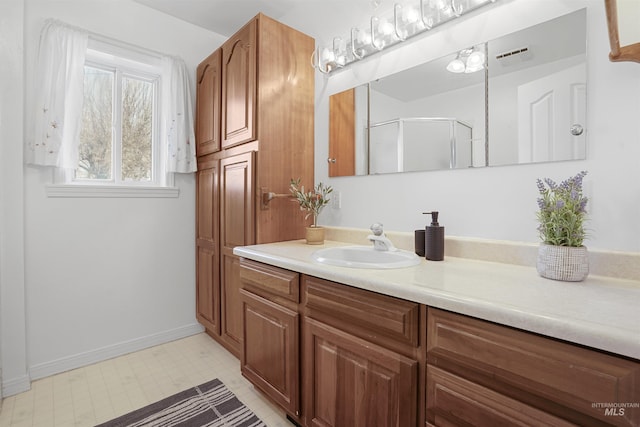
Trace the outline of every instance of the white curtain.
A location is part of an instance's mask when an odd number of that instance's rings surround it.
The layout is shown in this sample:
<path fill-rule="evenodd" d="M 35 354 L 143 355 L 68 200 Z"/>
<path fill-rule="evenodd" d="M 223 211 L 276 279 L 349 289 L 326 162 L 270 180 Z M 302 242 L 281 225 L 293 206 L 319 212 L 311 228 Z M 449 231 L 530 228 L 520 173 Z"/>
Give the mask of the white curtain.
<path fill-rule="evenodd" d="M 197 171 L 195 134 L 194 133 L 193 106 L 189 81 L 189 75 L 185 64 L 181 59 L 173 57 L 163 57 L 163 85 L 161 98 L 162 102 L 162 130 L 163 146 L 167 147 L 167 172 L 186 173 Z"/>
<path fill-rule="evenodd" d="M 78 164 L 78 147 L 82 113 L 85 59 L 89 36 L 87 31 L 72 27 L 55 20 L 47 20 L 41 34 L 37 71 L 35 130 L 35 139 L 29 142 L 26 155 L 27 163 L 32 164 L 75 170 Z M 178 58 L 162 56 L 163 68 L 161 98 L 161 127 L 160 144 L 166 152 L 167 172 L 188 173 L 196 171 L 197 165 L 196 161 L 193 106 L 189 80 L 189 74 L 183 61 Z"/>
<path fill-rule="evenodd" d="M 36 125 L 34 139 L 30 143 L 26 154 L 27 162 L 31 164 L 56 167 L 66 169 L 76 169 L 78 161 L 77 142 L 80 128 L 83 98 L 84 63 L 88 40 L 88 32 L 72 28 L 53 20 L 47 20 L 41 34 L 37 69 L 36 102 L 35 121 Z"/>

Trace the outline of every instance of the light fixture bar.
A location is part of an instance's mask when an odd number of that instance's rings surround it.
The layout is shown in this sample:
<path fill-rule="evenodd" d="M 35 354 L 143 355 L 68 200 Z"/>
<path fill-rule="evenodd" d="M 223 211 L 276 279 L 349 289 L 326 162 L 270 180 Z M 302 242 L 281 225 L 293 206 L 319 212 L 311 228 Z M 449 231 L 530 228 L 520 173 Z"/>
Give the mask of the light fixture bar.
<path fill-rule="evenodd" d="M 384 14 L 369 17 L 368 28 L 362 29 L 355 27 L 350 29 L 350 38 L 334 37 L 331 46 L 317 46 L 312 56 L 311 65 L 324 74 L 329 74 L 350 64 L 356 62 L 417 35 L 425 33 L 433 28 L 451 21 L 461 16 L 493 3 L 498 0 L 410 0 L 393 3 L 393 9 Z"/>

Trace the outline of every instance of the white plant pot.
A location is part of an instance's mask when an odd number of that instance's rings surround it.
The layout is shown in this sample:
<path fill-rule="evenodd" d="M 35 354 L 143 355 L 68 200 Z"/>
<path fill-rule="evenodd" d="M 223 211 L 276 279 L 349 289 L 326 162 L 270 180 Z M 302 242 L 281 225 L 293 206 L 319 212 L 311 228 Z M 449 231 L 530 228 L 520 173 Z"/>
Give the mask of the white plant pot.
<path fill-rule="evenodd" d="M 587 248 L 584 246 L 577 247 L 557 246 L 541 243 L 538 250 L 537 265 L 537 271 L 540 276 L 554 280 L 567 281 L 582 281 L 588 276 L 589 270 L 589 265 Z"/>

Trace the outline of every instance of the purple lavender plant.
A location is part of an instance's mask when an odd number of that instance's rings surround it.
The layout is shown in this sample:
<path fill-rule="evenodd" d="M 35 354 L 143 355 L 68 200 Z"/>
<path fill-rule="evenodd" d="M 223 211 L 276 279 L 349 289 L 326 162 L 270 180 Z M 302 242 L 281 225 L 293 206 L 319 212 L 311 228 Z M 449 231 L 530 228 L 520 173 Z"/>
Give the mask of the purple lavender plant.
<path fill-rule="evenodd" d="M 537 185 L 540 195 L 537 201 L 539 209 L 537 215 L 539 222 L 538 232 L 543 242 L 550 245 L 577 247 L 582 246 L 586 236 L 584 226 L 586 218 L 586 207 L 588 198 L 583 196 L 582 191 L 583 178 L 588 172 L 582 171 L 575 176 L 563 181 L 559 185 L 549 178 L 537 179 Z"/>

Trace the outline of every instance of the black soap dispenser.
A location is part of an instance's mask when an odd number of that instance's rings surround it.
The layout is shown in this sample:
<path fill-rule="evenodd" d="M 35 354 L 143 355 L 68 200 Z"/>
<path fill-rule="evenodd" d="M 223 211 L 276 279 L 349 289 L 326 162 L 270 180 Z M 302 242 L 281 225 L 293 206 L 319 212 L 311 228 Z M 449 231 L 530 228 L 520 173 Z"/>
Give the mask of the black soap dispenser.
<path fill-rule="evenodd" d="M 438 220 L 439 211 L 433 211 L 431 212 L 426 212 L 423 214 L 430 214 L 432 218 L 431 224 L 425 227 L 425 257 L 427 260 L 440 261 L 444 259 L 444 227 L 439 225 Z"/>

